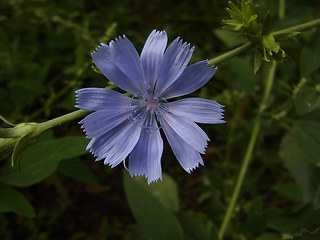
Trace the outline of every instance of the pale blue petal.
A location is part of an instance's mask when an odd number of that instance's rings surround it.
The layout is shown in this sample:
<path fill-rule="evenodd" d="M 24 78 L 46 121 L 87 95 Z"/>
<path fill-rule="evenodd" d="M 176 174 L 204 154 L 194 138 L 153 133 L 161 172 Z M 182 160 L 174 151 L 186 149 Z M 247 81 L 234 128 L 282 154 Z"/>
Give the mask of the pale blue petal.
<path fill-rule="evenodd" d="M 187 98 L 176 101 L 172 102 L 166 104 L 168 111 L 174 114 L 188 119 L 192 121 L 202 123 L 213 124 L 226 123 L 223 119 L 223 114 L 224 110 L 222 109 L 223 105 L 211 100 L 199 98 Z"/>
<path fill-rule="evenodd" d="M 168 47 L 164 54 L 159 70 L 159 74 L 158 74 L 155 92 L 160 95 L 164 90 L 174 82 L 182 73 L 186 67 L 194 51 L 194 47 L 190 48 L 190 44 L 185 43 L 177 37 Z"/>
<path fill-rule="evenodd" d="M 97 161 L 104 159 L 104 164 L 107 164 L 113 167 L 117 166 L 120 163 L 126 158 L 135 146 L 139 139 L 141 131 L 141 126 L 139 125 L 143 123 L 134 122 L 130 121 L 131 120 L 126 120 L 108 132 L 104 134 L 99 137 L 93 139 L 89 144 L 92 153 L 97 157 Z"/>
<path fill-rule="evenodd" d="M 204 153 L 207 146 L 207 141 L 209 141 L 210 140 L 205 132 L 195 123 L 194 122 L 182 117 L 169 113 L 165 113 L 161 115 L 163 118 L 172 129 L 187 143 L 191 146 L 197 151 L 201 153 Z"/>
<path fill-rule="evenodd" d="M 134 95 L 135 93 L 139 92 L 140 87 L 136 82 L 131 79 L 122 71 L 120 69 L 116 63 L 115 59 L 112 56 L 109 46 L 102 44 L 103 45 L 96 49 L 96 51 L 91 54 L 93 60 L 95 64 L 102 73 L 112 82 L 119 87 L 128 92 Z"/>
<path fill-rule="evenodd" d="M 161 94 L 161 96 L 167 99 L 184 95 L 188 94 L 195 91 L 204 85 L 212 78 L 215 73 L 217 69 L 212 67 L 205 61 L 201 61 L 188 66 L 185 70 L 179 77 L 176 81 L 175 81 L 165 90 Z"/>
<path fill-rule="evenodd" d="M 193 170 L 199 166 L 199 164 L 204 165 L 203 161 L 199 152 L 197 151 L 180 137 L 173 128 L 171 128 L 169 124 L 164 120 L 163 123 L 163 129 L 167 139 L 172 149 L 174 154 L 182 167 L 183 167 L 185 171 L 189 173 Z"/>
<path fill-rule="evenodd" d="M 144 71 L 145 79 L 147 84 L 153 89 L 158 72 L 159 68 L 167 42 L 167 35 L 165 31 L 159 31 L 153 30 L 146 41 L 141 54 L 141 59 Z"/>
<path fill-rule="evenodd" d="M 142 129 L 139 141 L 135 147 L 132 151 L 129 158 L 129 171 L 131 175 L 145 175 L 148 179 L 148 184 L 149 184 L 160 179 L 162 180 L 161 165 L 161 158 L 163 150 L 163 141 L 161 137 L 160 131 L 155 127 L 149 131 L 145 129 Z"/>
<path fill-rule="evenodd" d="M 134 80 L 135 85 L 139 87 L 139 92 L 144 93 L 147 91 L 145 82 L 144 73 L 141 61 L 138 53 L 133 45 L 129 39 L 124 35 L 120 37 L 114 41 L 111 41 L 109 45 L 112 56 L 123 73 L 125 73 L 133 82 Z"/>
<path fill-rule="evenodd" d="M 84 88 L 76 91 L 77 103 L 76 107 L 80 109 L 91 111 L 106 110 L 110 110 L 124 108 L 128 108 L 129 105 L 132 99 L 116 91 L 104 88 Z"/>
<path fill-rule="evenodd" d="M 83 119 L 79 122 L 86 133 L 86 134 L 88 138 L 92 138 L 97 137 L 105 133 L 113 128 L 118 125 L 125 120 L 130 116 L 131 111 L 130 109 L 122 108 L 124 109 L 119 109 L 115 111 L 111 110 L 103 110 L 94 112 L 88 115 Z"/>

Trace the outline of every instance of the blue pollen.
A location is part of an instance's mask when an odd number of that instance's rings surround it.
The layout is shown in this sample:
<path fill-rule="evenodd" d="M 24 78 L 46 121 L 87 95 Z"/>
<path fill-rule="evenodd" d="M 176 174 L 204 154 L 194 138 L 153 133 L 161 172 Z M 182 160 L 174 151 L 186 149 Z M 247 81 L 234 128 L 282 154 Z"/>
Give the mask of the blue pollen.
<path fill-rule="evenodd" d="M 149 129 L 151 129 L 154 125 L 154 121 L 157 121 L 159 125 L 158 129 L 162 128 L 162 119 L 161 112 L 168 112 L 167 108 L 168 107 L 163 104 L 167 100 L 161 97 L 154 97 L 152 93 L 153 92 L 148 91 L 148 94 L 140 95 L 142 94 L 136 94 L 133 96 L 131 101 L 129 105 L 130 107 L 134 107 L 129 117 L 129 120 L 134 121 L 141 119 L 145 119 L 142 125 L 142 128 Z"/>

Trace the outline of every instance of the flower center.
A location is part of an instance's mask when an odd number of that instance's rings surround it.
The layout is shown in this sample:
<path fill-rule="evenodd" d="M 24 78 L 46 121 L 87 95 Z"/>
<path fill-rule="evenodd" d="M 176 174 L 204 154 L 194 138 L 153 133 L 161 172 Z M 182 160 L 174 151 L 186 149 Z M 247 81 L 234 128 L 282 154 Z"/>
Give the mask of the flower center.
<path fill-rule="evenodd" d="M 156 120 L 158 123 L 160 129 L 162 126 L 162 121 L 161 112 L 167 112 L 167 108 L 164 103 L 167 101 L 163 98 L 159 97 L 155 97 L 153 93 L 150 91 L 148 91 L 148 94 L 137 94 L 133 96 L 131 101 L 130 104 L 131 107 L 134 107 L 129 117 L 130 120 L 134 121 L 140 119 L 144 119 L 144 123 L 143 123 L 142 127 L 148 129 L 152 128 Z"/>

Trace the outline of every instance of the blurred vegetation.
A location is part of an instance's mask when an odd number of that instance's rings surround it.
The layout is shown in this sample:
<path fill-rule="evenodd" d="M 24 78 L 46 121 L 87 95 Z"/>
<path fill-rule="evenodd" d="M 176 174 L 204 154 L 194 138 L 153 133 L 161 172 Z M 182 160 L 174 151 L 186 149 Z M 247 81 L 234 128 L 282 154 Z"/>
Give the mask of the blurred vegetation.
<path fill-rule="evenodd" d="M 202 125 L 212 140 L 204 156 L 205 166 L 195 171 L 190 175 L 183 171 L 166 144 L 162 162 L 164 181 L 147 186 L 143 178 L 133 180 L 119 167 L 112 169 L 100 163 L 94 163 L 94 157 L 84 151 L 87 141 L 76 121 L 60 126 L 41 135 L 38 142 L 26 149 L 22 156 L 19 166 L 11 167 L 9 153 L 0 157 L 0 239 L 66 239 L 70 240 L 85 239 L 93 240 L 116 239 L 218 239 L 217 233 L 228 205 L 257 114 L 267 72 L 267 63 L 263 63 L 261 68 L 256 68 L 256 54 L 260 52 L 253 49 L 220 64 L 217 73 L 207 85 L 192 95 L 215 100 L 225 105 L 225 125 Z M 154 28 L 167 31 L 170 41 L 179 36 L 197 47 L 190 62 L 213 58 L 246 42 L 246 38 L 241 34 L 222 28 L 222 20 L 231 19 L 225 9 L 228 5 L 227 1 L 205 0 L 175 2 L 159 0 L 144 1 L 138 0 L 101 1 L 67 0 L 0 0 L 0 114 L 13 123 L 28 122 L 41 122 L 75 110 L 75 90 L 84 87 L 105 87 L 108 83 L 105 77 L 93 71 L 90 53 L 102 42 L 106 43 L 122 34 L 126 34 L 140 52 L 148 35 Z M 287 57 L 277 64 L 274 86 L 264 114 L 252 161 L 226 235 L 226 239 L 244 240 L 305 239 L 296 235 L 303 229 L 309 230 L 300 233 L 318 240 L 316 230 L 320 223 L 320 70 L 320 30 L 310 29 L 280 43 Z M 279 1 L 250 1 L 260 6 L 257 10 L 258 19 L 266 19 L 268 9 L 273 31 L 319 18 L 320 6 L 319 1 L 286 0 L 284 18 L 279 18 Z M 5 122 L 0 127 L 9 127 Z"/>

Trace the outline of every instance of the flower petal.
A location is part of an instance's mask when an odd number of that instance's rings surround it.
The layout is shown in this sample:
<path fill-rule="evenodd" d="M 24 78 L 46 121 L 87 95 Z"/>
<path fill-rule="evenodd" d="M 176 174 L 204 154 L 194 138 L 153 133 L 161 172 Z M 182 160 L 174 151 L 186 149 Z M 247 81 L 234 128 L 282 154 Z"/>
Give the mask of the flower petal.
<path fill-rule="evenodd" d="M 194 122 L 182 117 L 175 115 L 171 113 L 165 113 L 161 115 L 163 118 L 172 129 L 187 143 L 197 151 L 203 154 L 204 153 L 207 146 L 207 141 L 209 141 L 210 140 L 205 132 L 195 123 Z"/>
<path fill-rule="evenodd" d="M 153 30 L 146 41 L 141 54 L 141 59 L 144 71 L 145 79 L 147 84 L 153 89 L 155 82 L 156 78 L 163 55 L 167 42 L 167 35 L 165 31 L 159 31 Z"/>
<path fill-rule="evenodd" d="M 201 87 L 205 84 L 212 78 L 215 73 L 217 69 L 218 68 L 213 68 L 206 62 L 208 61 L 202 61 L 195 63 L 187 67 L 184 72 L 180 75 L 178 79 L 171 84 L 167 89 L 162 92 L 162 97 L 163 97 L 167 99 L 184 95 L 188 94 L 195 91 Z"/>
<path fill-rule="evenodd" d="M 131 98 L 128 97 L 124 95 L 113 90 L 108 89 L 104 88 L 84 88 L 76 91 L 77 103 L 76 107 L 80 109 L 91 111 L 108 110 L 117 109 L 128 108 L 129 104 L 130 104 Z"/>
<path fill-rule="evenodd" d="M 197 151 L 180 137 L 173 128 L 171 128 L 169 124 L 165 121 L 163 121 L 163 129 L 167 139 L 177 159 L 186 172 L 191 173 L 191 171 L 198 167 L 200 162 L 201 165 L 204 165 L 202 158 L 198 151 Z"/>
<path fill-rule="evenodd" d="M 135 94 L 140 91 L 139 90 L 139 85 L 137 84 L 125 74 L 120 69 L 116 63 L 115 59 L 112 56 L 110 49 L 110 47 L 105 44 L 102 44 L 99 48 L 95 49 L 97 50 L 91 54 L 93 60 L 95 64 L 102 73 L 112 82 L 119 87 L 128 92 L 134 95 Z"/>
<path fill-rule="evenodd" d="M 129 39 L 124 35 L 113 41 L 110 42 L 110 50 L 113 58 L 116 62 L 121 71 L 127 75 L 134 82 L 136 86 L 138 86 L 141 93 L 146 93 L 146 87 L 143 68 L 139 55 L 135 48 Z"/>
<path fill-rule="evenodd" d="M 164 90 L 176 80 L 181 74 L 184 70 L 190 60 L 194 50 L 194 47 L 190 48 L 190 44 L 188 44 L 182 40 L 178 37 L 170 44 L 165 52 L 159 69 L 159 73 L 157 79 L 156 90 L 155 92 L 160 95 L 162 92 Z"/>
<path fill-rule="evenodd" d="M 166 104 L 168 111 L 174 114 L 188 119 L 195 122 L 212 124 L 225 123 L 223 119 L 223 114 L 224 110 L 222 109 L 223 105 L 211 100 L 199 98 L 187 98 L 176 101 L 172 102 Z"/>
<path fill-rule="evenodd" d="M 148 184 L 159 179 L 163 180 L 162 179 L 161 166 L 161 158 L 163 150 L 163 141 L 160 134 L 160 132 L 156 127 L 151 130 L 151 132 L 146 130 L 147 129 L 142 129 L 141 133 L 140 138 L 134 149 L 132 151 L 129 158 L 129 171 L 131 175 L 145 175 L 148 179 Z"/>
<path fill-rule="evenodd" d="M 131 110 L 129 109 L 122 109 L 120 110 L 103 110 L 94 112 L 88 115 L 83 119 L 79 122 L 81 124 L 85 131 L 88 138 L 92 138 L 97 137 L 107 132 L 113 128 L 118 125 L 129 117 Z"/>
<path fill-rule="evenodd" d="M 139 139 L 141 131 L 141 122 L 133 122 L 127 119 L 117 126 L 106 133 L 98 137 L 91 140 L 87 147 L 91 149 L 91 151 L 97 158 L 96 160 L 98 161 L 105 158 L 104 164 L 108 164 L 112 167 L 114 167 L 124 160 L 129 154 L 135 146 Z"/>

